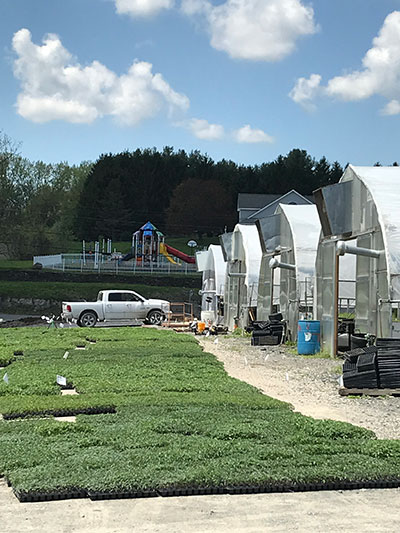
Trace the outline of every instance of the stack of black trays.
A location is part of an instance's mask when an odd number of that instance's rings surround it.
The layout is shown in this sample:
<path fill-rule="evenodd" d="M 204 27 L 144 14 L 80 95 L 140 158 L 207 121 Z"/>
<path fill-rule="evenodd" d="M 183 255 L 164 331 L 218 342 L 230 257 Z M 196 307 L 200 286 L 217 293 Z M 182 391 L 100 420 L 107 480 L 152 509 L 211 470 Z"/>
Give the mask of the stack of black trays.
<path fill-rule="evenodd" d="M 390 338 L 378 338 L 375 346 L 359 348 L 344 353 L 345 361 L 343 365 L 343 383 L 346 388 L 368 388 L 395 389 L 400 388 L 400 339 Z"/>
<path fill-rule="evenodd" d="M 277 313 L 273 315 L 270 315 L 268 321 L 260 321 L 252 323 L 252 332 L 251 345 L 255 346 L 270 345 L 278 345 L 282 340 L 284 332 L 285 324 L 282 320 L 282 314 Z"/>
<path fill-rule="evenodd" d="M 343 383 L 346 388 L 355 388 L 359 389 L 366 388 L 378 388 L 379 383 L 377 359 L 377 346 L 370 346 L 372 347 L 357 348 L 344 354 L 345 361 L 343 365 Z"/>
<path fill-rule="evenodd" d="M 388 338 L 378 338 L 376 342 L 377 350 L 377 363 L 381 388 L 400 388 L 400 339 Z"/>

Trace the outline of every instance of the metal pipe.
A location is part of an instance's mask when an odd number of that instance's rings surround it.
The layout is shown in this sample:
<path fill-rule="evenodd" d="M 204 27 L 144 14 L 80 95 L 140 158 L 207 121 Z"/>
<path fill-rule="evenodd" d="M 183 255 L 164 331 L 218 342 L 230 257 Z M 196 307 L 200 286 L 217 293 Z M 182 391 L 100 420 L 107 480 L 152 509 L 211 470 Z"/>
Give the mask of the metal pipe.
<path fill-rule="evenodd" d="M 347 253 L 349 254 L 365 256 L 375 258 L 379 258 L 384 254 L 384 250 L 374 250 L 350 245 L 343 241 L 338 241 L 336 245 L 336 250 L 338 255 L 344 255 Z"/>
<path fill-rule="evenodd" d="M 228 275 L 230 277 L 236 277 L 241 278 L 246 276 L 246 273 L 239 273 L 229 272 Z"/>
<path fill-rule="evenodd" d="M 295 265 L 286 263 L 280 262 L 275 258 L 272 258 L 269 262 L 269 267 L 272 269 L 279 268 L 291 270 L 293 271 L 296 270 L 296 266 Z"/>
<path fill-rule="evenodd" d="M 339 294 L 339 256 L 336 252 L 335 256 L 334 279 L 334 301 L 333 334 L 333 351 L 332 356 L 336 357 L 338 350 L 338 318 L 339 312 L 338 314 Z"/>
<path fill-rule="evenodd" d="M 273 301 L 274 297 L 274 277 L 275 269 L 273 268 L 271 268 L 270 290 L 270 314 L 273 314 L 274 310 L 274 305 Z"/>

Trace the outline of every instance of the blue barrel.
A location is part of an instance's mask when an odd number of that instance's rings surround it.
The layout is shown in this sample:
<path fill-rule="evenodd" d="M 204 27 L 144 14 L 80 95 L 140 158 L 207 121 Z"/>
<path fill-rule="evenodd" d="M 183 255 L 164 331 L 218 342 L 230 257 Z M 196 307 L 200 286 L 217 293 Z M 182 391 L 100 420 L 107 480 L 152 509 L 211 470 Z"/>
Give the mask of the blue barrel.
<path fill-rule="evenodd" d="M 298 322 L 298 354 L 303 355 L 311 355 L 320 352 L 320 321 L 308 320 L 302 320 Z"/>

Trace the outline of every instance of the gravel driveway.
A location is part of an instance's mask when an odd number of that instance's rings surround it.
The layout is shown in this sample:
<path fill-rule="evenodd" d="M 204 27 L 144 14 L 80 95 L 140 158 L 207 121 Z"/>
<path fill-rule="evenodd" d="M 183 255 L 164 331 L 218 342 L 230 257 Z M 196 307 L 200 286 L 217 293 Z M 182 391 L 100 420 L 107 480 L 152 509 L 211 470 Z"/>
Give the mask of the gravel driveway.
<path fill-rule="evenodd" d="M 339 386 L 338 379 L 341 374 L 342 359 L 327 359 L 295 355 L 295 349 L 284 346 L 276 346 L 254 347 L 250 345 L 250 338 L 230 336 L 210 337 L 199 337 L 199 341 L 205 351 L 211 352 L 223 363 L 228 374 L 256 387 L 269 396 L 285 401 L 293 405 L 295 410 L 314 418 L 344 421 L 372 430 L 380 439 L 400 439 L 400 397 L 341 397 L 338 392 Z"/>

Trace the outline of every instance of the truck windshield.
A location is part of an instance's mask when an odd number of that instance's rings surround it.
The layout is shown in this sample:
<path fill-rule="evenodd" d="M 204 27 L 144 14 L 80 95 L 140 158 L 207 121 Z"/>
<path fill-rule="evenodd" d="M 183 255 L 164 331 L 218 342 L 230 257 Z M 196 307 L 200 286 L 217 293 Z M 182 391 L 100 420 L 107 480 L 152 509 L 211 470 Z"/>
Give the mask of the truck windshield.
<path fill-rule="evenodd" d="M 103 293 L 104 292 L 100 291 L 97 296 L 97 301 L 102 301 L 103 299 Z"/>

